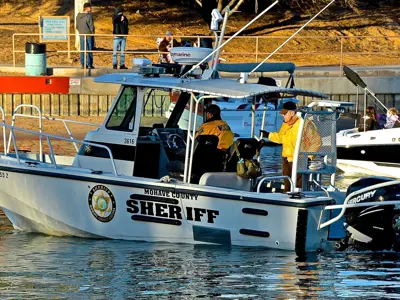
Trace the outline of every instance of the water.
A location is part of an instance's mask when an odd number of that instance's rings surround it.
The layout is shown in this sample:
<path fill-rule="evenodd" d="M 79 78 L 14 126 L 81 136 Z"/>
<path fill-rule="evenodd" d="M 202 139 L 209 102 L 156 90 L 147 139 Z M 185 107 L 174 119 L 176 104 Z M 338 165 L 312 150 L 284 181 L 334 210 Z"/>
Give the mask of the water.
<path fill-rule="evenodd" d="M 395 253 L 360 253 L 354 252 L 320 253 L 310 253 L 303 257 L 297 257 L 294 252 L 284 251 L 275 251 L 257 248 L 231 247 L 137 242 L 54 237 L 16 232 L 2 225 L 0 215 L 0 299 L 158 299 L 273 299 L 318 298 L 322 299 L 343 298 L 383 298 L 400 299 L 400 268 L 399 255 Z M 263 165 L 267 171 L 279 172 L 281 147 L 271 147 L 263 150 Z M 357 178 L 342 179 L 338 183 L 343 186 L 347 185 Z"/>
<path fill-rule="evenodd" d="M 103 240 L 87 240 L 75 238 L 62 238 L 20 233 L 3 235 L 0 239 L 0 297 L 46 299 L 50 298 L 103 299 L 158 299 L 229 298 L 233 299 L 246 298 L 318 298 L 371 297 L 400 298 L 400 269 L 399 256 L 394 253 L 350 253 L 312 254 L 299 258 L 293 252 L 234 247 L 181 245 Z"/>

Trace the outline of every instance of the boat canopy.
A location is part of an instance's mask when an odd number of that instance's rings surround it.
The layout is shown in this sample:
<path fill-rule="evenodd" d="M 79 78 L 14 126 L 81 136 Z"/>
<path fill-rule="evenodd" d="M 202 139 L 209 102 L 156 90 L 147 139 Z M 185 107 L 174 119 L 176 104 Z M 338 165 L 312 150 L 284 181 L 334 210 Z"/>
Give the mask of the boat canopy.
<path fill-rule="evenodd" d="M 188 79 L 182 79 L 170 76 L 153 77 L 149 77 L 133 73 L 125 73 L 123 74 L 107 74 L 95 78 L 95 82 L 102 83 L 111 83 L 134 86 L 165 89 L 173 89 L 185 92 L 190 92 L 213 96 L 219 97 L 242 98 L 272 93 L 282 93 L 281 97 L 289 97 L 304 96 L 324 99 L 328 99 L 327 95 L 313 91 L 301 89 L 279 87 L 250 83 L 243 84 L 234 80 L 226 79 L 212 79 L 208 80 Z"/>
<path fill-rule="evenodd" d="M 275 63 L 263 63 L 257 70 L 257 72 L 274 72 L 287 71 L 292 76 L 296 68 L 295 64 L 290 62 L 277 62 Z M 242 73 L 240 72 L 248 73 L 258 66 L 258 63 L 236 63 L 232 64 L 218 64 L 217 69 L 218 71 L 230 73 Z"/>

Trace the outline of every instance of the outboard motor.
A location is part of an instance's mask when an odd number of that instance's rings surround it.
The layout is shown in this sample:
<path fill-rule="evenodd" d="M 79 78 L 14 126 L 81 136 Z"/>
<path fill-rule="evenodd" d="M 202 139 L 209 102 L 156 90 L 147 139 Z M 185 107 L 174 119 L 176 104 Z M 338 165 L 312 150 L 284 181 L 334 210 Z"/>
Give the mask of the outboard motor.
<path fill-rule="evenodd" d="M 367 202 L 376 202 L 377 205 L 372 204 L 369 206 L 358 206 L 347 209 L 344 215 L 345 220 L 344 225 L 347 233 L 345 238 L 341 240 L 341 242 L 337 244 L 337 248 L 341 250 L 348 248 L 359 250 L 371 250 L 375 251 L 380 250 L 400 250 L 400 208 L 393 204 L 385 205 L 381 202 L 399 200 L 400 205 L 400 185 L 396 184 L 378 188 L 374 188 L 374 185 L 387 182 L 394 181 L 393 179 L 381 177 L 368 177 L 359 180 L 348 187 L 346 196 L 356 191 L 369 187 L 372 187 L 363 193 L 356 195 L 348 201 L 348 204 L 361 204 Z"/>

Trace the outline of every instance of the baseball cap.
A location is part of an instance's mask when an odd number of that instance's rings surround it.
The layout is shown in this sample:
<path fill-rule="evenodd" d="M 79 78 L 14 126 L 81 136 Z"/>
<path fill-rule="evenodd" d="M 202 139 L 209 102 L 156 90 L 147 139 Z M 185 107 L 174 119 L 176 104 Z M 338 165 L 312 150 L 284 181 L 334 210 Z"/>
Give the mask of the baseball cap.
<path fill-rule="evenodd" d="M 291 101 L 290 101 L 283 103 L 283 108 L 281 109 L 280 114 L 284 115 L 289 111 L 293 111 L 297 110 L 297 107 L 295 103 Z"/>
<path fill-rule="evenodd" d="M 165 35 L 168 36 L 173 36 L 173 35 L 172 31 L 167 31 Z"/>

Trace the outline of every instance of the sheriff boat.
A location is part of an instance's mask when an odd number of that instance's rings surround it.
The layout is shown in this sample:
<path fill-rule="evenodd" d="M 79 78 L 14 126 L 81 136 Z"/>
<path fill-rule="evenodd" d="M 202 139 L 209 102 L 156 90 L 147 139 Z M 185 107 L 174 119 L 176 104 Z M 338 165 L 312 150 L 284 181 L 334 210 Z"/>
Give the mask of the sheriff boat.
<path fill-rule="evenodd" d="M 24 115 L 18 112 L 24 105 L 17 107 L 11 125 L 5 124 L 3 112 L 3 128 L 10 131 L 9 142 L 4 129 L 4 151 L 0 158 L 0 206 L 16 229 L 60 236 L 69 235 L 81 237 L 120 239 L 154 242 L 161 241 L 176 243 L 203 243 L 256 246 L 290 250 L 311 251 L 326 247 L 328 239 L 328 228 L 318 230 L 318 223 L 325 206 L 335 203 L 335 199 L 316 188 L 321 180 L 314 176 L 315 182 L 305 180 L 305 191 L 309 191 L 312 184 L 317 191 L 303 194 L 295 193 L 296 176 L 292 178 L 292 194 L 272 193 L 263 192 L 266 182 L 276 179 L 264 176 L 254 179 L 246 179 L 236 176 L 235 168 L 227 169 L 224 161 L 230 159 L 220 155 L 217 148 L 218 138 L 211 136 L 203 136 L 195 141 L 196 118 L 191 119 L 187 133 L 178 128 L 179 117 L 189 102 L 191 110 L 196 111 L 200 102 L 205 99 L 219 97 L 241 98 L 280 92 L 283 97 L 303 96 L 324 99 L 325 95 L 311 91 L 254 84 L 242 84 L 233 80 L 219 79 L 201 80 L 192 78 L 182 79 L 167 75 L 132 74 L 111 74 L 97 77 L 95 82 L 121 84 L 120 89 L 103 123 L 96 129 L 88 132 L 83 141 L 23 129 L 14 126 L 15 119 Z M 151 128 L 140 126 L 144 100 L 151 93 L 167 93 L 172 90 L 181 91 L 175 108 L 166 124 L 154 124 Z M 297 150 L 295 169 L 306 177 L 315 174 L 327 173 L 333 176 L 335 172 L 335 145 L 330 126 L 336 124 L 330 119 L 337 114 L 336 109 L 322 114 L 330 140 L 321 153 L 327 162 L 324 171 L 312 171 L 307 168 L 307 158 L 301 150 L 301 142 Z M 23 131 L 36 135 L 48 145 L 49 151 L 44 153 L 42 143 L 39 154 L 25 153 L 18 150 L 15 131 Z M 75 157 L 67 157 L 54 154 L 51 143 L 55 139 L 69 141 L 81 145 Z M 243 145 L 252 150 L 259 146 L 256 139 L 243 140 Z M 303 111 L 303 121 L 308 118 L 315 118 L 318 111 Z M 37 107 L 38 119 L 44 118 Z M 250 159 L 256 152 L 248 151 Z M 15 152 L 10 151 L 10 144 L 14 146 Z"/>
<path fill-rule="evenodd" d="M 151 74 L 108 74 L 95 79 L 99 84 L 112 83 L 122 85 L 103 123 L 96 130 L 89 131 L 83 141 L 49 134 L 38 131 L 32 131 L 14 126 L 14 120 L 24 116 L 18 111 L 26 105 L 17 106 L 11 125 L 5 123 L 4 112 L 2 121 L 4 150 L 0 157 L 0 206 L 12 223 L 15 229 L 59 236 L 75 236 L 85 238 L 104 238 L 140 241 L 203 244 L 220 244 L 263 247 L 301 252 L 333 249 L 334 239 L 360 236 L 354 226 L 348 226 L 347 235 L 342 224 L 346 209 L 369 205 L 375 207 L 377 202 L 360 203 L 382 194 L 369 191 L 380 186 L 378 181 L 365 188 L 358 185 L 347 195 L 335 190 L 336 152 L 336 121 L 347 104 L 323 100 L 326 96 L 317 92 L 292 88 L 283 88 L 254 84 L 242 84 L 233 80 L 221 79 L 204 80 Z M 283 178 L 264 175 L 249 180 L 236 175 L 237 156 L 221 155 L 217 148 L 218 140 L 214 135 L 195 138 L 196 118 L 190 119 L 188 131 L 184 132 L 176 125 L 187 103 L 195 113 L 201 101 L 208 98 L 223 97 L 238 98 L 279 93 L 284 97 L 304 96 L 318 99 L 298 113 L 302 117 L 295 154 L 290 193 L 274 193 L 269 187 L 273 181 Z M 151 93 L 169 93 L 173 89 L 181 92 L 174 110 L 166 124 L 154 124 L 150 127 L 141 126 L 144 99 Z M 15 131 L 23 131 L 37 136 L 48 148 L 45 154 L 42 143 L 38 154 L 19 151 Z M 315 123 L 322 144 L 317 151 L 310 152 L 303 136 L 309 122 Z M 80 146 L 75 157 L 55 155 L 52 144 L 55 140 L 65 140 Z M 238 139 L 242 158 L 253 158 L 261 144 L 257 139 Z M 303 175 L 303 187 L 296 189 L 297 173 Z M 29 106 L 39 112 L 35 117 L 40 121 L 44 118 L 37 107 Z M 392 204 L 393 196 L 377 205 Z M 384 182 L 384 186 L 397 186 L 398 182 Z M 309 164 L 309 156 L 320 162 Z M 6 128 L 11 133 L 7 142 Z M 14 152 L 9 151 L 13 144 Z"/>

